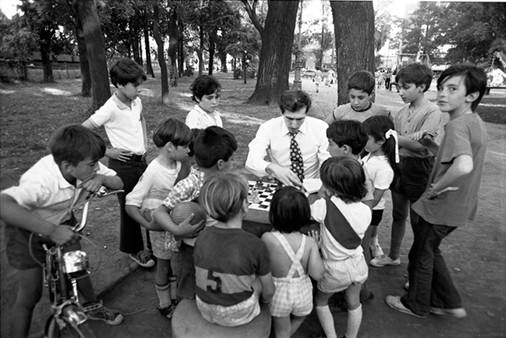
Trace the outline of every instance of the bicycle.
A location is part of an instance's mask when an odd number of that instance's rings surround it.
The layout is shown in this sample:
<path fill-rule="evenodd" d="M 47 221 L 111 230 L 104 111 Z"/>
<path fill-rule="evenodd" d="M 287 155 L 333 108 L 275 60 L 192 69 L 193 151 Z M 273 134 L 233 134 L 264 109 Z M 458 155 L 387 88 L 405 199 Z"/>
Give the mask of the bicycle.
<path fill-rule="evenodd" d="M 85 277 L 90 274 L 89 262 L 86 253 L 82 250 L 64 251 L 62 246 L 43 244 L 46 254 L 45 262 L 42 263 L 43 269 L 45 286 L 48 288 L 52 314 L 48 319 L 45 326 L 45 338 L 74 337 L 85 338 L 81 325 L 87 321 L 88 319 L 84 309 L 80 303 L 77 286 L 77 280 Z M 100 191 L 94 194 L 90 194 L 84 204 L 82 213 L 81 222 L 73 226 L 72 230 L 78 233 L 85 228 L 88 218 L 89 205 L 94 196 L 101 198 L 106 196 L 123 192 L 123 190 L 107 191 L 104 186 Z"/>

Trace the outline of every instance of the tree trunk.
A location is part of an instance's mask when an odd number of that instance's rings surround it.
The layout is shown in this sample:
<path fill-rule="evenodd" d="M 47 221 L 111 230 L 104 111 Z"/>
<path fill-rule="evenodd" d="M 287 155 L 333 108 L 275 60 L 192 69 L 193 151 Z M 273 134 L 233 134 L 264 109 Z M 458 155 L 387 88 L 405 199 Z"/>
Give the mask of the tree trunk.
<path fill-rule="evenodd" d="M 154 3 L 153 6 L 153 36 L 157 44 L 158 58 L 159 63 L 161 72 L 161 83 L 162 101 L 165 105 L 169 103 L 169 93 L 168 76 L 167 67 L 164 54 L 164 43 L 161 36 L 160 32 L 159 19 L 159 9 L 158 4 Z"/>
<path fill-rule="evenodd" d="M 221 55 L 220 53 L 221 70 L 221 72 L 227 73 L 228 72 L 227 59 L 227 53 L 222 53 Z"/>
<path fill-rule="evenodd" d="M 242 65 L 243 83 L 246 84 L 247 84 L 247 58 L 246 53 L 243 53 L 242 60 Z"/>
<path fill-rule="evenodd" d="M 52 34 L 49 34 L 43 31 L 44 32 L 39 32 L 39 40 L 40 38 L 39 44 L 41 55 L 43 67 L 43 82 L 48 83 L 54 82 L 54 78 L 52 68 L 52 62 L 50 52 L 51 54 L 51 38 Z"/>
<path fill-rule="evenodd" d="M 92 109 L 95 110 L 102 106 L 108 100 L 111 95 L 109 81 L 106 59 L 104 37 L 101 28 L 96 9 L 96 5 L 94 0 L 78 0 L 77 4 L 79 15 L 83 28 L 83 34 L 85 41 L 89 64 L 91 78 L 93 102 Z"/>
<path fill-rule="evenodd" d="M 217 35 L 216 31 L 214 31 L 209 33 L 209 54 L 208 73 L 209 75 L 213 75 L 214 69 L 214 57 L 216 49 L 216 43 Z"/>
<path fill-rule="evenodd" d="M 177 20 L 177 12 L 173 10 L 170 14 L 168 25 L 169 45 L 167 53 L 169 58 L 170 79 L 172 80 L 172 86 L 177 87 L 177 81 L 178 77 L 177 72 L 177 56 L 179 36 L 180 36 L 178 29 Z"/>
<path fill-rule="evenodd" d="M 197 54 L 199 62 L 199 75 L 200 77 L 203 73 L 204 67 L 203 57 L 204 45 L 204 33 L 202 25 L 199 28 L 199 49 L 197 50 Z"/>
<path fill-rule="evenodd" d="M 280 96 L 285 90 L 289 89 L 288 77 L 291 64 L 292 52 L 292 47 L 294 39 L 294 33 L 299 1 L 276 1 L 268 0 L 269 8 L 266 19 L 264 28 L 262 32 L 262 44 L 257 82 L 254 92 L 247 102 L 254 104 L 266 104 L 277 103 Z"/>
<path fill-rule="evenodd" d="M 152 76 L 152 78 L 156 78 L 155 77 L 152 65 L 151 56 L 151 50 L 149 40 L 149 31 L 148 26 L 150 15 L 150 11 L 147 7 L 144 13 L 144 21 L 143 30 L 144 40 L 146 55 L 146 72 Z"/>
<path fill-rule="evenodd" d="M 82 23 L 80 19 L 79 13 L 77 5 L 77 1 L 73 1 L 72 8 L 75 19 L 74 26 L 75 24 L 75 31 L 76 39 L 78 46 L 79 57 L 81 77 L 82 86 L 81 87 L 81 96 L 86 97 L 91 97 L 91 77 L 88 58 L 87 54 L 86 45 L 84 38 L 83 32 Z"/>
<path fill-rule="evenodd" d="M 348 79 L 355 71 L 366 70 L 374 73 L 374 16 L 373 3 L 370 1 L 334 1 L 330 2 L 331 6 L 335 33 L 335 42 L 337 54 L 338 106 L 349 102 L 347 84 Z"/>

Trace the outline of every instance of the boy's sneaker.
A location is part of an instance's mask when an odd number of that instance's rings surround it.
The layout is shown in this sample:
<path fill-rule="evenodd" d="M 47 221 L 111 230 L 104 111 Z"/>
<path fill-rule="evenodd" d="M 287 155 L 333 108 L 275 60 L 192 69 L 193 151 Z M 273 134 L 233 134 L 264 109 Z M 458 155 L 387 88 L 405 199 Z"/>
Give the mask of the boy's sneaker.
<path fill-rule="evenodd" d="M 400 258 L 398 258 L 394 260 L 392 260 L 389 256 L 383 255 L 384 256 L 373 258 L 370 262 L 371 265 L 375 267 L 383 267 L 391 265 L 400 265 Z"/>
<path fill-rule="evenodd" d="M 399 296 L 387 296 L 385 299 L 385 303 L 390 307 L 395 310 L 405 314 L 420 318 L 425 318 L 428 316 L 424 315 L 426 316 L 419 315 L 413 312 L 408 308 L 403 305 L 401 301 L 401 297 Z"/>
<path fill-rule="evenodd" d="M 135 255 L 133 254 L 129 254 L 129 258 L 136 262 L 136 263 L 142 267 L 146 268 L 150 268 L 154 266 L 155 264 L 154 260 L 151 257 L 146 251 L 140 251 Z"/>
<path fill-rule="evenodd" d="M 90 302 L 84 304 L 83 307 L 88 319 L 93 320 L 98 320 L 103 321 L 112 326 L 118 325 L 122 323 L 125 317 L 118 311 L 104 307 L 101 300 L 98 300 Z"/>
<path fill-rule="evenodd" d="M 175 303 L 172 304 L 164 308 L 162 308 L 158 307 L 159 312 L 165 317 L 169 319 L 171 319 L 177 306 Z"/>
<path fill-rule="evenodd" d="M 384 255 L 384 253 L 379 243 L 374 243 L 370 245 L 370 248 L 372 257 L 376 258 L 380 257 Z"/>
<path fill-rule="evenodd" d="M 451 309 L 443 308 L 431 307 L 430 309 L 430 313 L 436 315 L 447 315 L 452 316 L 456 318 L 463 318 L 467 316 L 467 313 L 465 309 L 461 307 L 462 308 L 455 308 Z"/>

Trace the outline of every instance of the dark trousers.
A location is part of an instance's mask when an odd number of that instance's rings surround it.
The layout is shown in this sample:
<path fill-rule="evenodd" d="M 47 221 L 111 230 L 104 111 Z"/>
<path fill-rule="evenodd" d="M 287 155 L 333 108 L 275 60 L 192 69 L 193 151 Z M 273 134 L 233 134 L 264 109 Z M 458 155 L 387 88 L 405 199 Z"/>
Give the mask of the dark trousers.
<path fill-rule="evenodd" d="M 134 161 L 132 160 L 124 162 L 116 160 L 109 159 L 109 168 L 115 171 L 122 180 L 124 185 L 123 189 L 124 193 L 117 194 L 120 206 L 120 251 L 131 254 L 135 254 L 144 249 L 143 237 L 142 235 L 141 226 L 126 213 L 125 204 L 126 195 L 131 192 L 147 167 L 145 160 Z M 149 238 L 147 238 L 148 244 L 149 242 Z"/>
<path fill-rule="evenodd" d="M 430 307 L 447 308 L 451 309 L 462 307 L 461 298 L 452 280 L 439 247 L 443 239 L 457 228 L 443 225 L 430 224 L 421 217 L 419 217 L 418 223 L 413 226 L 414 234 L 414 241 L 409 253 L 409 263 L 408 267 L 409 279 L 409 293 L 401 298 L 402 304 L 418 315 L 428 315 Z"/>

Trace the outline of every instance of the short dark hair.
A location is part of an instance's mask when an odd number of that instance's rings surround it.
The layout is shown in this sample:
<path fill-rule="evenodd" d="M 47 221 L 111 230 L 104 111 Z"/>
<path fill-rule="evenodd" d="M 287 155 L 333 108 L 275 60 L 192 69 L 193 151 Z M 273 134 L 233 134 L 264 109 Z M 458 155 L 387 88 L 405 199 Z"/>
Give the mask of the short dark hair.
<path fill-rule="evenodd" d="M 430 86 L 432 81 L 433 73 L 431 69 L 427 66 L 423 64 L 419 63 L 412 63 L 400 69 L 395 78 L 396 83 L 399 83 L 401 81 L 405 83 L 413 83 L 418 87 L 425 83 L 424 93 L 430 88 Z"/>
<path fill-rule="evenodd" d="M 346 203 L 357 202 L 361 201 L 368 191 L 365 185 L 365 175 L 363 167 L 357 160 L 347 156 L 338 156 L 336 157 L 332 157 L 324 161 L 320 169 L 320 176 L 324 187 L 341 199 Z"/>
<path fill-rule="evenodd" d="M 211 168 L 220 160 L 228 161 L 235 151 L 237 150 L 238 146 L 237 142 L 233 134 L 222 128 L 217 126 L 211 126 L 198 133 L 195 141 L 194 148 L 196 163 L 203 168 Z"/>
<path fill-rule="evenodd" d="M 64 160 L 75 166 L 80 162 L 88 158 L 97 161 L 105 155 L 106 147 L 105 141 L 95 132 L 79 124 L 70 124 L 60 128 L 53 134 L 49 143 L 49 149 L 53 157 L 56 164 L 60 165 Z"/>
<path fill-rule="evenodd" d="M 352 154 L 357 155 L 361 153 L 365 146 L 368 140 L 368 136 L 363 127 L 361 123 L 355 120 L 348 120 L 344 119 L 335 121 L 329 126 L 326 132 L 327 138 L 331 139 L 340 147 L 346 144 L 351 148 Z"/>
<path fill-rule="evenodd" d="M 442 72 L 437 81 L 437 88 L 439 92 L 441 86 L 445 81 L 451 77 L 458 76 L 463 76 L 464 80 L 464 84 L 466 88 L 466 95 L 468 95 L 475 92 L 479 92 L 479 96 L 476 100 L 472 102 L 471 109 L 474 111 L 479 104 L 486 90 L 487 82 L 487 76 L 484 70 L 476 66 L 469 64 L 457 64 L 459 65 L 454 65 L 448 68 Z"/>
<path fill-rule="evenodd" d="M 279 107 L 284 115 L 285 111 L 294 112 L 298 110 L 303 107 L 306 107 L 306 113 L 308 112 L 312 104 L 310 96 L 305 92 L 301 90 L 287 90 L 280 95 L 279 102 Z"/>
<path fill-rule="evenodd" d="M 248 197 L 248 184 L 246 179 L 240 174 L 236 172 L 228 172 L 226 173 L 217 171 L 207 178 L 202 187 L 199 198 L 199 202 L 211 217 L 221 222 L 226 222 L 239 213 Z"/>
<path fill-rule="evenodd" d="M 145 73 L 141 67 L 134 61 L 128 58 L 120 58 L 111 64 L 109 72 L 112 84 L 116 87 L 120 85 L 124 86 L 129 83 L 138 84 L 143 81 L 146 81 L 147 78 Z"/>
<path fill-rule="evenodd" d="M 192 132 L 188 126 L 180 120 L 172 118 L 168 118 L 160 123 L 156 128 L 153 135 L 153 140 L 156 146 L 160 148 L 164 146 L 170 141 L 174 146 L 184 146 L 189 145 L 193 138 Z"/>
<path fill-rule="evenodd" d="M 348 81 L 348 91 L 354 89 L 361 90 L 371 95 L 375 88 L 375 79 L 373 75 L 368 71 L 362 70 L 364 71 L 358 71 L 351 75 Z"/>
<path fill-rule="evenodd" d="M 189 151 L 188 155 L 189 157 L 193 157 L 194 155 L 194 146 L 197 135 L 203 130 L 200 128 L 193 128 L 191 129 L 192 135 L 192 139 L 189 144 Z"/>
<path fill-rule="evenodd" d="M 286 186 L 277 190 L 274 194 L 271 201 L 269 213 L 269 220 L 274 229 L 284 233 L 289 233 L 298 231 L 305 225 L 309 224 L 311 213 L 309 203 L 307 197 L 299 190 L 291 186 Z"/>
<path fill-rule="evenodd" d="M 221 88 L 221 84 L 215 77 L 208 75 L 201 75 L 196 78 L 190 86 L 190 90 L 192 93 L 192 100 L 196 102 L 202 98 L 202 96 L 212 94 L 217 91 L 219 92 Z"/>

